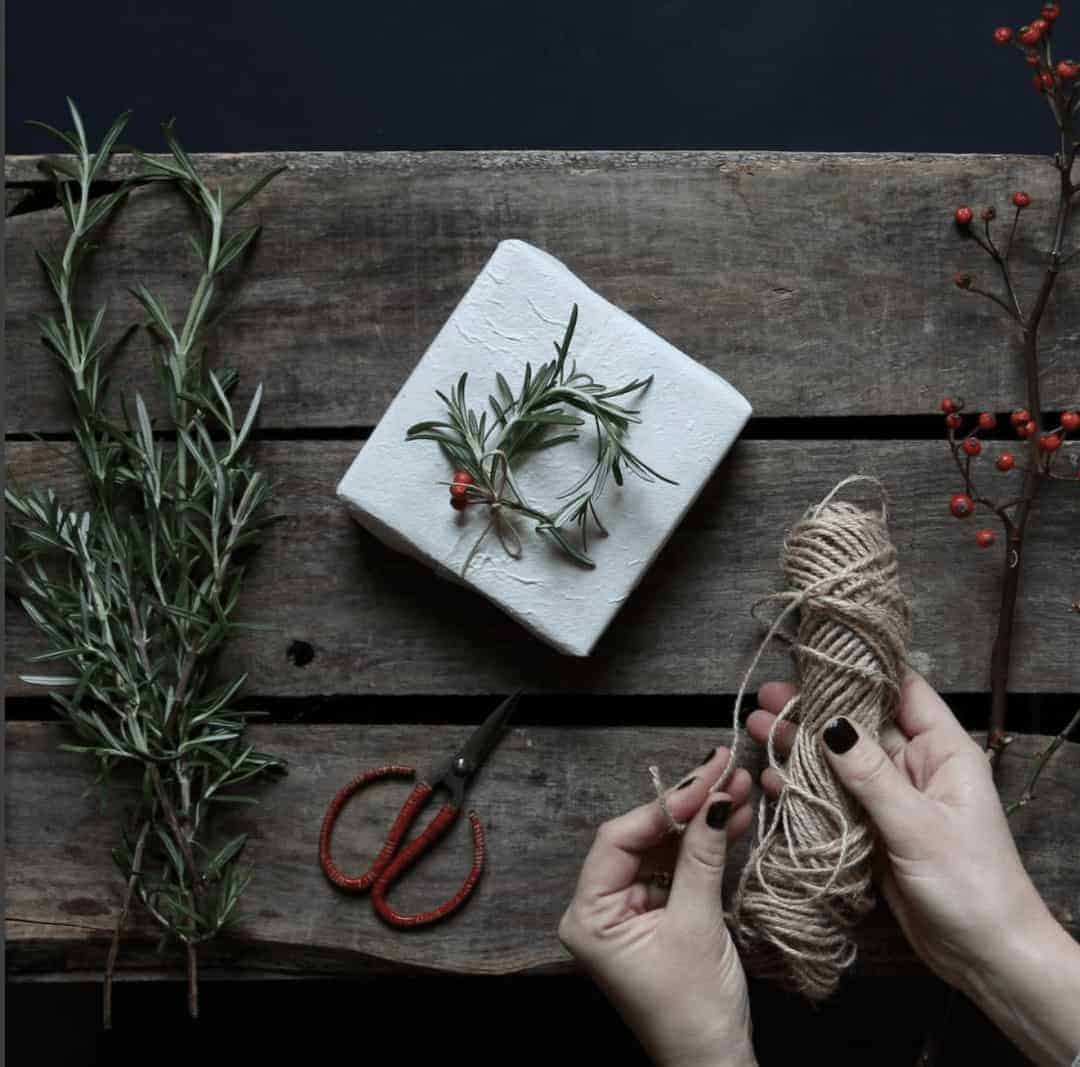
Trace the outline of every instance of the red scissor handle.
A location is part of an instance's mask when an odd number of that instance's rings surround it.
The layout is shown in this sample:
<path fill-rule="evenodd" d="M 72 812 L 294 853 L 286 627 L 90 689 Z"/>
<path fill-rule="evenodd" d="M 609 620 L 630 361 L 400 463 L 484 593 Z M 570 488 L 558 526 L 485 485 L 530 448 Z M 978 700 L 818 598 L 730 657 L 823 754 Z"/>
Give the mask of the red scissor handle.
<path fill-rule="evenodd" d="M 358 776 L 343 787 L 335 796 L 328 807 L 321 826 L 319 848 L 320 865 L 329 880 L 343 890 L 361 893 L 371 888 L 382 869 L 389 863 L 408 824 L 400 827 L 401 815 L 395 822 L 387 839 L 369 870 L 360 876 L 346 876 L 332 860 L 330 852 L 331 839 L 335 823 L 342 809 L 353 794 L 372 782 L 385 777 L 414 777 L 415 768 L 403 765 L 387 765 L 367 772 Z M 412 798 L 412 793 L 402 809 L 402 816 Z"/>
<path fill-rule="evenodd" d="M 385 899 L 390 887 L 418 858 L 444 836 L 456 819 L 458 808 L 452 804 L 444 804 L 425 829 L 403 849 L 398 850 L 404 836 L 433 791 L 433 787 L 425 782 L 417 783 L 402 806 L 371 868 L 361 876 L 346 876 L 331 859 L 330 844 L 335 822 L 342 809 L 352 795 L 365 786 L 383 777 L 412 777 L 415 772 L 413 768 L 401 765 L 387 765 L 360 775 L 341 789 L 331 802 L 324 817 L 320 834 L 319 856 L 322 869 L 331 882 L 346 891 L 363 892 L 370 888 L 376 913 L 386 922 L 397 927 L 414 927 L 435 922 L 449 915 L 462 905 L 474 888 L 482 872 L 485 852 L 483 828 L 475 812 L 469 812 L 473 842 L 473 865 L 463 884 L 452 898 L 438 907 L 423 913 L 407 915 L 396 912 Z"/>
<path fill-rule="evenodd" d="M 452 804 L 444 804 L 426 828 L 402 850 L 393 859 L 377 877 L 372 892 L 372 901 L 377 914 L 392 926 L 408 928 L 434 923 L 456 911 L 466 900 L 474 888 L 482 872 L 485 854 L 485 844 L 482 824 L 474 811 L 468 813 L 472 831 L 473 847 L 473 865 L 465 880 L 454 896 L 440 906 L 422 913 L 407 915 L 395 911 L 385 899 L 390 887 L 419 857 L 436 843 L 449 829 L 457 817 L 458 809 Z M 414 789 L 409 799 L 417 798 L 417 808 L 409 815 L 408 822 L 412 821 L 419 806 L 432 793 L 432 787 L 426 783 L 419 783 Z M 406 813 L 403 807 L 399 822 Z"/>

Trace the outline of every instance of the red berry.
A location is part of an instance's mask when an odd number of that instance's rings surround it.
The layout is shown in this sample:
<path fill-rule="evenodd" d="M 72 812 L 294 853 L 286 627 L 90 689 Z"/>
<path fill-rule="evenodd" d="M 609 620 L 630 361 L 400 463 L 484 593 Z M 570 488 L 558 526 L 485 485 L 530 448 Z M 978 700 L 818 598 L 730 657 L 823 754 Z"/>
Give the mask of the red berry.
<path fill-rule="evenodd" d="M 1065 411 L 1061 417 L 1061 423 L 1063 428 L 1069 432 L 1073 432 L 1080 428 L 1080 411 Z"/>
<path fill-rule="evenodd" d="M 1041 62 L 1041 56 L 1035 51 L 1028 51 L 1025 56 L 1025 60 L 1028 65 L 1038 67 Z"/>
<path fill-rule="evenodd" d="M 994 544 L 996 537 L 994 531 L 987 529 L 980 529 L 976 535 L 976 542 L 980 548 L 988 548 Z"/>
<path fill-rule="evenodd" d="M 466 500 L 451 497 L 450 503 L 453 508 L 458 511 L 464 510 L 470 503 Z"/>
<path fill-rule="evenodd" d="M 1045 34 L 1050 27 L 1049 22 L 1045 19 L 1040 17 L 1034 20 L 1030 25 L 1031 29 L 1038 31 L 1040 35 Z"/>
<path fill-rule="evenodd" d="M 1055 69 L 1059 78 L 1064 81 L 1070 81 L 1076 79 L 1080 74 L 1080 66 L 1074 60 L 1063 60 L 1057 64 Z"/>
<path fill-rule="evenodd" d="M 1012 470 L 1015 465 L 1015 457 L 1012 453 L 1006 452 L 1000 455 L 996 462 L 997 470 L 1004 472 Z"/>
<path fill-rule="evenodd" d="M 1013 37 L 1013 31 L 1010 27 L 1004 26 L 996 28 L 993 32 L 993 39 L 997 44 L 1002 45 L 1009 43 Z"/>
<path fill-rule="evenodd" d="M 968 495 L 964 493 L 957 493 L 952 496 L 949 503 L 950 513 L 957 518 L 967 518 L 973 513 L 975 506 L 973 499 Z"/>
<path fill-rule="evenodd" d="M 958 401 L 951 397 L 945 397 L 941 402 L 940 408 L 944 413 L 949 414 L 959 410 L 962 405 Z"/>
<path fill-rule="evenodd" d="M 1020 43 L 1026 46 L 1033 46 L 1037 44 L 1041 37 L 1041 32 L 1032 25 L 1021 26 L 1017 36 Z"/>
<path fill-rule="evenodd" d="M 953 412 L 946 416 L 945 422 L 949 429 L 956 430 L 962 426 L 963 420 L 962 415 L 957 412 Z"/>
<path fill-rule="evenodd" d="M 982 220 L 986 222 L 993 221 L 996 217 L 996 209 L 992 206 L 988 206 L 982 210 L 981 215 Z"/>
<path fill-rule="evenodd" d="M 1041 435 L 1037 444 L 1041 450 L 1052 453 L 1058 450 L 1062 444 L 1062 438 L 1057 434 L 1052 433 Z"/>
<path fill-rule="evenodd" d="M 979 415 L 978 422 L 978 426 L 982 429 L 987 430 L 991 430 L 995 428 L 997 424 L 996 416 L 990 412 L 984 412 Z"/>
<path fill-rule="evenodd" d="M 1060 15 L 1060 6 L 1055 3 L 1050 3 L 1043 6 L 1040 17 L 1048 22 L 1054 22 Z"/>
<path fill-rule="evenodd" d="M 1028 422 L 1031 418 L 1030 412 L 1026 409 L 1015 409 L 1010 416 L 1011 421 L 1015 426 L 1019 426 Z"/>
<path fill-rule="evenodd" d="M 1027 208 L 1031 203 L 1031 197 L 1027 192 L 1021 191 L 1016 191 L 1012 196 L 1012 203 L 1019 209 Z"/>
<path fill-rule="evenodd" d="M 965 272 L 956 272 L 953 277 L 954 284 L 961 289 L 970 289 L 973 281 L 972 276 Z"/>
<path fill-rule="evenodd" d="M 967 206 L 961 206 L 956 209 L 954 215 L 957 225 L 962 226 L 966 226 L 970 224 L 974 216 L 973 210 Z"/>
<path fill-rule="evenodd" d="M 1017 435 L 1023 438 L 1027 438 L 1031 436 L 1037 431 L 1038 427 L 1034 421 L 1027 421 L 1029 422 L 1016 426 Z"/>
<path fill-rule="evenodd" d="M 962 443 L 962 447 L 966 454 L 970 456 L 978 456 L 982 450 L 982 444 L 977 438 L 971 437 L 966 437 Z"/>
<path fill-rule="evenodd" d="M 468 486 L 474 484 L 474 479 L 467 471 L 459 470 L 453 474 L 453 483 L 450 487 L 450 494 L 453 502 L 458 500 L 463 506 L 468 503 Z"/>
<path fill-rule="evenodd" d="M 1046 92 L 1053 88 L 1054 82 L 1053 75 L 1046 71 L 1034 74 L 1033 81 L 1033 87 L 1040 92 Z"/>

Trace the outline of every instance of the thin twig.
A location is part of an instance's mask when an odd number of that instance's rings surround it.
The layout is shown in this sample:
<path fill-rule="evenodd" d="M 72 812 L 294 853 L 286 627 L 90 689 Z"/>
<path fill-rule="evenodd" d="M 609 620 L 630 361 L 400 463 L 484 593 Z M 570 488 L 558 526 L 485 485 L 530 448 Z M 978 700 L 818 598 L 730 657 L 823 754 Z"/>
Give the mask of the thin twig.
<path fill-rule="evenodd" d="M 1021 794 L 1017 799 L 1006 806 L 1005 811 L 1007 816 L 1029 803 L 1035 796 L 1035 786 L 1053 754 L 1068 740 L 1069 736 L 1080 724 L 1080 708 L 1060 733 L 1053 738 L 1036 760 Z"/>

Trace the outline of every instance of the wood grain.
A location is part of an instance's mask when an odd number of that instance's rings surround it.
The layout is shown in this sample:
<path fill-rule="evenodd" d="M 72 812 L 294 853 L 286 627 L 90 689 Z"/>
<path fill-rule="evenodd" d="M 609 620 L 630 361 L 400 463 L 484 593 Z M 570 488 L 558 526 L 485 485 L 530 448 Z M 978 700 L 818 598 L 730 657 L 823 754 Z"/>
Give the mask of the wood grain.
<path fill-rule="evenodd" d="M 231 196 L 279 161 L 290 169 L 240 214 L 266 226 L 249 270 L 235 288 L 233 307 L 211 342 L 242 375 L 241 397 L 266 382 L 265 427 L 279 429 L 373 426 L 500 239 L 520 237 L 559 257 L 589 285 L 741 389 L 761 417 L 932 413 L 944 392 L 962 394 L 973 407 L 1007 410 L 1021 400 L 1021 365 L 1003 313 L 986 300 L 957 291 L 949 279 L 961 267 L 993 286 L 993 267 L 950 223 L 956 203 L 1004 205 L 1012 188 L 1028 188 L 1034 197 L 1015 247 L 1022 292 L 1031 295 L 1048 220 L 1051 167 L 1033 157 L 791 154 L 743 152 L 393 152 L 199 156 L 208 178 Z M 106 234 L 84 297 L 87 308 L 109 299 L 112 336 L 139 316 L 127 288 L 143 281 L 178 315 L 194 283 L 194 264 L 182 234 L 191 221 L 179 195 L 157 186 L 135 191 Z M 68 429 L 64 394 L 36 336 L 31 314 L 50 310 L 49 295 L 33 250 L 57 248 L 64 235 L 59 211 L 37 210 L 10 218 L 7 227 L 7 415 L 9 432 L 62 432 Z M 1058 308 L 1059 285 L 1044 325 L 1043 394 L 1048 409 L 1080 401 L 1075 349 L 1080 335 L 1080 301 Z M 142 336 L 116 361 L 117 391 L 151 390 L 151 352 Z M 8 182 L 34 184 L 34 159 L 8 159 Z"/>
<path fill-rule="evenodd" d="M 257 871 L 244 902 L 244 921 L 205 954 L 208 968 L 341 973 L 402 968 L 471 974 L 560 971 L 571 965 L 554 932 L 598 823 L 652 796 L 645 765 L 657 761 L 670 782 L 728 732 L 697 729 L 632 729 L 514 728 L 508 732 L 470 790 L 468 804 L 479 811 L 488 835 L 488 866 L 468 906 L 441 925 L 404 932 L 391 930 L 377 919 L 367 898 L 341 894 L 325 880 L 317 861 L 318 831 L 323 812 L 336 789 L 361 769 L 391 760 L 430 766 L 464 741 L 470 727 L 390 726 L 265 726 L 252 728 L 251 737 L 260 748 L 288 756 L 290 774 L 262 790 L 263 804 L 221 820 L 220 833 L 249 832 L 248 854 Z M 87 760 L 57 751 L 63 731 L 55 725 L 12 723 L 7 726 L 7 959 L 10 974 L 99 971 L 122 892 L 122 881 L 109 858 L 123 805 L 121 790 L 103 812 L 85 793 L 93 775 Z M 1066 744 L 1047 766 L 1037 800 L 1014 816 L 1013 827 L 1025 864 L 1051 909 L 1074 934 L 1080 933 L 1080 898 L 1076 892 L 1075 842 L 1080 836 L 1080 744 Z M 345 868 L 361 869 L 373 854 L 410 785 L 393 782 L 357 797 L 341 816 L 334 855 Z M 446 840 L 402 882 L 394 898 L 405 908 L 425 908 L 453 893 L 471 863 L 468 822 L 461 818 Z M 861 967 L 867 974 L 910 970 L 915 963 L 885 909 L 880 909 L 863 929 Z M 1004 761 L 1000 787 L 1005 798 L 1018 794 L 1031 759 L 1047 738 L 1018 737 Z M 160 971 L 163 961 L 151 951 L 152 928 L 140 917 L 132 927 L 121 958 L 122 969 Z M 745 857 L 745 841 L 730 859 L 728 874 L 734 878 Z"/>
<path fill-rule="evenodd" d="M 276 509 L 283 517 L 253 558 L 237 617 L 272 627 L 270 632 L 234 640 L 228 655 L 228 670 L 249 672 L 248 692 L 265 696 L 432 694 L 506 692 L 522 684 L 535 690 L 626 694 L 733 693 L 763 632 L 749 615 L 753 602 L 777 590 L 783 535 L 800 513 L 855 469 L 882 477 L 892 497 L 891 527 L 900 555 L 902 582 L 914 605 L 913 664 L 941 690 L 985 691 L 1000 569 L 998 550 L 980 551 L 973 541 L 981 516 L 964 523 L 950 517 L 947 505 L 957 479 L 943 442 L 742 442 L 733 450 L 587 661 L 564 657 L 543 645 L 480 596 L 443 580 L 418 563 L 385 547 L 350 519 L 333 490 L 360 444 L 347 442 L 262 442 L 255 459 L 278 485 Z M 1078 485 L 1052 482 L 1041 500 L 1024 566 L 1013 683 L 1014 691 L 1080 692 L 1080 642 L 1070 637 L 1080 622 L 1069 606 L 1080 596 L 1080 541 L 1075 534 Z M 9 474 L 17 480 L 53 486 L 71 499 L 77 493 L 78 473 L 67 444 L 14 443 L 8 447 Z M 8 694 L 27 694 L 17 674 L 38 672 L 27 660 L 41 648 L 19 606 L 8 599 Z M 431 499 L 416 501 L 438 521 L 454 521 L 442 488 L 433 485 Z M 787 655 L 778 645 L 761 665 L 760 678 L 789 672 Z M 999 475 L 984 455 L 987 484 L 1004 493 L 1019 475 Z M 309 642 L 316 656 L 300 667 L 286 653 L 295 640 Z M 731 706 L 724 701 L 711 721 L 727 721 Z M 663 490 L 632 483 L 629 492 Z M 527 551 L 549 550 L 530 538 Z"/>

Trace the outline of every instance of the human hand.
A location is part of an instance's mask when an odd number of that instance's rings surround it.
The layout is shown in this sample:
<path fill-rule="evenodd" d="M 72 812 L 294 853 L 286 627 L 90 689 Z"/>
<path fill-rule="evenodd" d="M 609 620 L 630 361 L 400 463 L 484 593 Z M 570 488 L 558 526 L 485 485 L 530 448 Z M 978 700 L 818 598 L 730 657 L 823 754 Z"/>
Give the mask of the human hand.
<path fill-rule="evenodd" d="M 727 845 L 747 830 L 752 812 L 747 802 L 752 781 L 748 772 L 741 768 L 732 775 L 725 793 L 710 792 L 731 758 L 729 750 L 721 747 L 664 797 L 673 818 L 689 824 L 681 837 L 669 831 L 669 822 L 657 800 L 601 824 L 581 870 L 576 891 L 558 926 L 559 939 L 595 979 L 654 1061 L 662 1065 L 744 1067 L 755 1063 L 751 1042 L 751 1024 L 744 971 L 724 920 L 721 888 Z M 652 882 L 652 873 L 674 871 L 669 891 Z"/>
<path fill-rule="evenodd" d="M 935 691 L 919 675 L 909 671 L 903 683 L 898 718 L 884 729 L 878 742 L 845 719 L 833 720 L 822 733 L 826 757 L 838 779 L 862 805 L 880 839 L 877 877 L 882 893 L 907 938 L 920 958 L 945 981 L 969 992 L 980 970 L 988 966 L 1005 930 L 1042 925 L 1050 915 L 1022 865 L 995 786 L 986 753 L 973 741 Z M 777 750 L 789 752 L 797 727 L 776 717 L 795 691 L 791 685 L 768 683 L 759 692 L 760 707 L 747 718 L 748 733 L 764 745 L 775 723 Z M 762 773 L 762 787 L 769 796 L 778 796 L 784 781 L 769 767 Z"/>

